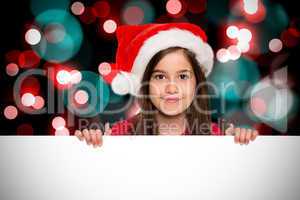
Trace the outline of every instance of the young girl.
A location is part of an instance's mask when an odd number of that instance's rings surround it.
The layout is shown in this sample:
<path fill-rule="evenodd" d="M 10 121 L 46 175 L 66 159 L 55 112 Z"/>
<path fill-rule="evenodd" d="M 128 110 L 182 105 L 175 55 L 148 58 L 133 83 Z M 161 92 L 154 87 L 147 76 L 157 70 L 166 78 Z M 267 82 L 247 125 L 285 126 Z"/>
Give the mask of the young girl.
<path fill-rule="evenodd" d="M 258 134 L 256 130 L 240 128 L 235 128 L 232 123 L 226 130 L 220 129 L 217 124 L 212 123 L 210 114 L 209 101 L 207 93 L 207 85 L 206 78 L 212 70 L 213 62 L 213 52 L 210 46 L 206 42 L 206 36 L 203 30 L 199 27 L 195 25 L 187 23 L 170 23 L 168 24 L 151 24 L 135 26 L 120 26 L 117 31 L 118 47 L 116 58 L 116 64 L 111 66 L 114 68 L 108 73 L 103 74 L 104 80 L 111 84 L 113 90 L 120 94 L 130 93 L 136 96 L 141 109 L 140 113 L 129 119 L 115 123 L 112 127 L 106 122 L 105 127 L 104 134 L 111 135 L 222 135 L 234 135 L 235 143 L 248 144 L 250 140 L 254 140 Z M 94 147 L 102 145 L 102 133 L 101 129 L 93 130 L 84 129 L 75 131 L 75 135 L 81 140 L 85 140 L 88 145 L 93 144 Z"/>

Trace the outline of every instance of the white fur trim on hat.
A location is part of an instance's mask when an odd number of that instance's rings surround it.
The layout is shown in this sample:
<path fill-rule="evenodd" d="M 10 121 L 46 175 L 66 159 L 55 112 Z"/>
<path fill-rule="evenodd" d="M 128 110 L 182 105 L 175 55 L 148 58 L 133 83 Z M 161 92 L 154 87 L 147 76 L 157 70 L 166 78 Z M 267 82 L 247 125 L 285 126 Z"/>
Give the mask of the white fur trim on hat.
<path fill-rule="evenodd" d="M 129 93 L 135 95 L 135 96 L 138 94 L 139 84 L 138 80 L 134 74 L 132 74 L 122 71 L 120 71 L 114 78 L 112 81 L 111 85 L 113 92 L 119 95 L 124 95 Z"/>
<path fill-rule="evenodd" d="M 193 33 L 189 31 L 176 28 L 172 28 L 172 29 L 164 31 L 159 32 L 145 41 L 143 45 L 140 49 L 137 55 L 133 64 L 131 72 L 136 75 L 139 81 L 141 81 L 143 75 L 146 67 L 149 62 L 153 56 L 161 50 L 176 46 L 185 48 L 195 53 L 196 57 L 206 76 L 208 76 L 212 69 L 213 65 L 213 56 L 214 56 L 212 48 L 206 43 L 198 36 L 194 35 Z"/>

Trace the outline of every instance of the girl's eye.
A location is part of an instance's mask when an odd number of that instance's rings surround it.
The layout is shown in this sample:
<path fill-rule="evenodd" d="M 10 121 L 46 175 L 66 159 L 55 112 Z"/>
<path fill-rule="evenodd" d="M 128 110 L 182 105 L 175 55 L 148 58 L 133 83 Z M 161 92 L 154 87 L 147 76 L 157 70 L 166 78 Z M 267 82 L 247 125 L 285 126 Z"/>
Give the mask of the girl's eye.
<path fill-rule="evenodd" d="M 164 79 L 166 77 L 162 74 L 156 74 L 158 75 L 154 75 L 154 79 L 159 80 Z"/>
<path fill-rule="evenodd" d="M 185 80 L 189 78 L 189 75 L 185 74 L 181 74 L 179 75 L 180 79 Z"/>

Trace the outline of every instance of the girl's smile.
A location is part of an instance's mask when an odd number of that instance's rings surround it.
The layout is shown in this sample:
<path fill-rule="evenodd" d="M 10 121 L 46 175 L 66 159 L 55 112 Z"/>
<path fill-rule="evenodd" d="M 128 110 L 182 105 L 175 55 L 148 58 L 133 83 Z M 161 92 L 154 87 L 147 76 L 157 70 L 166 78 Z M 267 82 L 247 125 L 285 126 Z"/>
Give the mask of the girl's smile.
<path fill-rule="evenodd" d="M 175 103 L 179 102 L 182 98 L 181 98 L 177 95 L 168 95 L 162 98 L 165 102 L 170 103 Z"/>

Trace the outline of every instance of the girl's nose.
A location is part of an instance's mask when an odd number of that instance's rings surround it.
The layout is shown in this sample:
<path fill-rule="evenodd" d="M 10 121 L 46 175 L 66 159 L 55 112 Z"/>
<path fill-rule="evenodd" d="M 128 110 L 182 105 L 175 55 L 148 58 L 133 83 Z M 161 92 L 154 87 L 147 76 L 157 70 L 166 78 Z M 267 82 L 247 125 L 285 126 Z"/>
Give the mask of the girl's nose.
<path fill-rule="evenodd" d="M 167 83 L 166 88 L 166 92 L 169 93 L 174 94 L 172 93 L 177 93 L 178 92 L 178 88 L 176 84 L 176 82 L 175 84 L 172 80 L 172 82 Z"/>

